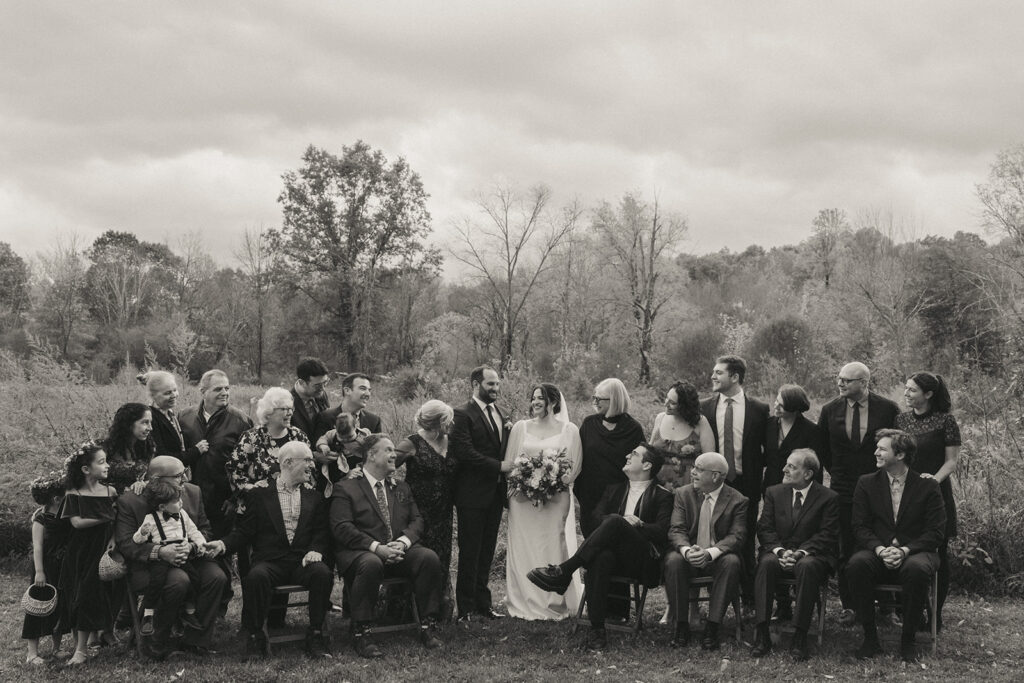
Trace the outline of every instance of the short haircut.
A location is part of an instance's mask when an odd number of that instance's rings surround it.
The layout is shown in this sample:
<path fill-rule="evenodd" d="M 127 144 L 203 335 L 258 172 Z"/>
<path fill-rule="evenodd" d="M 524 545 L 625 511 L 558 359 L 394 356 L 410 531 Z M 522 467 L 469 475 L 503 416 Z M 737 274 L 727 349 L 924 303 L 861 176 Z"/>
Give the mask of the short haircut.
<path fill-rule="evenodd" d="M 178 387 L 174 375 L 166 371 L 154 370 L 145 374 L 145 385 L 150 395 L 153 396 L 164 388 L 170 386 Z"/>
<path fill-rule="evenodd" d="M 199 384 L 199 388 L 200 392 L 206 392 L 212 386 L 214 378 L 221 377 L 228 379 L 227 373 L 219 369 L 211 369 L 204 373 L 201 377 Z"/>
<path fill-rule="evenodd" d="M 149 505 L 151 509 L 156 510 L 159 505 L 164 504 L 171 503 L 181 498 L 183 487 L 169 481 L 157 478 L 147 482 L 143 491 L 143 496 Z"/>
<path fill-rule="evenodd" d="M 924 394 L 930 392 L 933 394 L 929 402 L 929 406 L 935 413 L 949 413 L 952 406 L 950 394 L 944 380 L 941 375 L 921 371 L 913 374 L 908 379 L 914 381 Z"/>
<path fill-rule="evenodd" d="M 357 419 L 353 413 L 346 411 L 339 411 L 335 419 L 334 425 L 336 430 L 342 429 L 343 423 L 347 422 L 349 426 L 357 427 L 358 425 Z"/>
<path fill-rule="evenodd" d="M 883 438 L 889 438 L 891 441 L 891 446 L 895 454 L 902 454 L 904 457 L 904 462 L 910 467 L 913 463 L 917 448 L 916 441 L 913 436 L 903 430 L 893 429 L 881 429 L 875 432 L 876 443 Z"/>
<path fill-rule="evenodd" d="M 342 382 L 342 389 L 352 390 L 354 383 L 357 379 L 364 379 L 370 382 L 370 377 L 364 373 L 358 372 L 354 372 L 345 376 Z"/>
<path fill-rule="evenodd" d="M 723 355 L 716 358 L 716 364 L 724 364 L 729 375 L 738 375 L 738 380 L 739 384 L 743 384 L 747 368 L 745 360 L 739 356 L 733 355 Z"/>
<path fill-rule="evenodd" d="M 470 374 L 470 380 L 471 384 L 482 384 L 485 372 L 489 370 L 495 372 L 497 375 L 497 371 L 492 367 L 488 365 L 482 365 L 473 369 Z"/>
<path fill-rule="evenodd" d="M 288 460 L 301 457 L 303 458 L 312 457 L 312 452 L 309 446 L 305 443 L 301 441 L 289 441 L 279 448 L 277 455 L 279 463 L 283 463 Z"/>
<path fill-rule="evenodd" d="M 417 411 L 414 418 L 418 426 L 425 430 L 442 430 L 452 424 L 454 416 L 453 408 L 445 402 L 435 399 L 424 402 Z"/>
<path fill-rule="evenodd" d="M 382 433 L 377 433 L 375 434 L 371 434 L 365 437 L 362 442 L 358 444 L 357 451 L 363 462 L 365 463 L 368 457 L 368 456 L 375 446 L 383 440 L 391 438 L 387 435 Z"/>
<path fill-rule="evenodd" d="M 647 463 L 651 463 L 651 469 L 650 471 L 652 480 L 656 478 L 661 470 L 665 462 L 665 454 L 659 449 L 646 442 L 642 442 L 637 446 L 646 449 L 642 458 L 642 462 Z"/>
<path fill-rule="evenodd" d="M 529 399 L 532 403 L 534 393 L 539 389 L 541 392 L 546 404 L 545 414 L 549 413 L 554 414 L 560 413 L 562 409 L 561 400 L 561 392 L 555 385 L 548 383 L 541 383 L 533 386 L 530 390 Z"/>
<path fill-rule="evenodd" d="M 813 449 L 809 448 L 799 448 L 793 450 L 790 454 L 798 456 L 798 460 L 803 468 L 811 470 L 816 477 L 821 470 L 820 460 Z"/>
<path fill-rule="evenodd" d="M 611 417 L 629 412 L 631 405 L 631 400 L 623 382 L 616 378 L 607 378 L 598 383 L 595 388 L 595 393 L 599 393 L 603 392 L 607 393 L 610 400 L 608 408 L 605 415 Z"/>
<path fill-rule="evenodd" d="M 308 357 L 302 359 L 298 364 L 296 368 L 296 374 L 297 378 L 307 382 L 313 377 L 318 376 L 329 375 L 328 369 L 320 359 L 312 357 Z"/>
<path fill-rule="evenodd" d="M 264 395 L 258 401 L 255 415 L 257 424 L 261 426 L 266 424 L 267 416 L 276 409 L 280 407 L 294 406 L 294 400 L 290 391 L 279 387 L 272 387 L 267 389 Z"/>
<path fill-rule="evenodd" d="M 779 392 L 782 399 L 782 408 L 788 412 L 801 414 L 810 409 L 810 401 L 805 391 L 800 385 L 794 384 L 785 384 L 780 387 Z"/>

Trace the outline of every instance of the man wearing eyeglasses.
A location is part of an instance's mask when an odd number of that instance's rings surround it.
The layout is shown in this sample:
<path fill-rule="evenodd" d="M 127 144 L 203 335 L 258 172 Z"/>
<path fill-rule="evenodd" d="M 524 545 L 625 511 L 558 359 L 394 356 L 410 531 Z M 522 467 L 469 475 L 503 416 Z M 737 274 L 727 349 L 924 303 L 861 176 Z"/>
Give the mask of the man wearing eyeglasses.
<path fill-rule="evenodd" d="M 318 414 L 329 408 L 329 401 L 325 388 L 330 378 L 327 367 L 318 358 L 304 358 L 298 364 L 296 370 L 297 378 L 291 391 L 294 405 L 294 411 L 291 418 L 291 425 L 303 431 L 311 443 L 315 443 L 314 434 L 315 421 Z"/>
<path fill-rule="evenodd" d="M 830 488 L 839 495 L 840 535 L 840 562 L 843 566 L 856 549 L 852 525 L 853 494 L 859 477 L 875 471 L 876 431 L 894 427 L 899 408 L 894 402 L 870 391 L 870 370 L 861 362 L 852 362 L 843 366 L 837 378 L 839 397 L 822 407 L 818 423 L 823 446 L 819 458 L 830 476 Z M 843 610 L 839 621 L 844 625 L 855 624 L 854 603 L 844 573 L 840 573 L 839 589 Z"/>

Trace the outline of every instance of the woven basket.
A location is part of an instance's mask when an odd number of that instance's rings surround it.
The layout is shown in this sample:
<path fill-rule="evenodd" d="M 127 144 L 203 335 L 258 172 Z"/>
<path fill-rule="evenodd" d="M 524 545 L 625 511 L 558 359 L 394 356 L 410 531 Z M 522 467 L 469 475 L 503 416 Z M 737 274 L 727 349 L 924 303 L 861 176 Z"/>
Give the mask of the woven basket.
<path fill-rule="evenodd" d="M 115 550 L 108 549 L 101 557 L 99 561 L 98 568 L 99 578 L 103 581 L 114 581 L 125 577 L 127 573 L 127 566 L 121 554 Z"/>
<path fill-rule="evenodd" d="M 44 584 L 40 586 L 32 584 L 27 589 L 22 598 L 21 603 L 24 610 L 28 615 L 39 617 L 45 617 L 50 615 L 55 611 L 57 603 L 57 591 L 55 587 L 49 584 Z"/>

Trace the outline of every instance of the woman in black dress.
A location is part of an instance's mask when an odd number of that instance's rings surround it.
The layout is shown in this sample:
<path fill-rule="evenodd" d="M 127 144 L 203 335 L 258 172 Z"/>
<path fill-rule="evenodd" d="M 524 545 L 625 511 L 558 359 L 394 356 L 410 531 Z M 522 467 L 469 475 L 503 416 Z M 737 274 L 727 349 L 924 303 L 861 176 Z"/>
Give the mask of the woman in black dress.
<path fill-rule="evenodd" d="M 102 482 L 108 478 L 109 468 L 103 448 L 94 442 L 88 442 L 67 459 L 68 490 L 65 496 L 58 516 L 69 521 L 72 528 L 61 569 L 58 591 L 62 603 L 61 618 L 62 629 L 75 631 L 75 652 L 67 664 L 73 667 L 87 662 L 87 648 L 90 635 L 109 632 L 112 626 L 112 602 L 109 585 L 99 579 L 98 565 L 110 539 L 115 513 L 114 503 L 116 491 Z"/>
<path fill-rule="evenodd" d="M 109 468 L 108 483 L 116 489 L 119 494 L 136 482 L 141 482 L 147 470 L 149 463 L 156 453 L 156 447 L 152 435 L 152 415 L 150 407 L 143 404 L 133 402 L 124 404 L 116 411 L 106 439 L 102 445 L 107 455 Z"/>
<path fill-rule="evenodd" d="M 452 550 L 454 490 L 456 461 L 448 456 L 448 435 L 453 422 L 454 412 L 451 406 L 439 400 L 430 400 L 423 404 L 416 413 L 417 432 L 404 439 L 396 446 L 397 464 L 406 466 L 405 480 L 411 488 L 415 502 L 424 520 L 424 533 L 421 543 L 438 555 L 444 575 L 442 613 L 445 620 L 450 620 L 453 609 L 451 594 L 450 569 Z"/>
<path fill-rule="evenodd" d="M 938 550 L 940 561 L 938 573 L 938 609 L 936 627 L 942 629 L 942 609 L 949 589 L 950 569 L 948 554 L 948 541 L 957 535 L 957 522 L 956 509 L 949 477 L 957 470 L 961 437 L 958 423 L 951 413 L 951 398 L 942 376 L 926 372 L 916 372 L 906 381 L 904 395 L 905 401 L 910 410 L 899 414 L 896 421 L 896 427 L 914 436 L 917 446 L 913 467 L 923 477 L 933 478 L 939 482 L 946 509 L 946 521 L 945 538 Z"/>
<path fill-rule="evenodd" d="M 787 384 L 780 387 L 774 403 L 774 415 L 769 418 L 766 430 L 766 446 L 765 453 L 766 465 L 762 487 L 762 491 L 773 485 L 781 483 L 783 478 L 782 471 L 790 454 L 796 449 L 809 448 L 820 454 L 821 450 L 820 436 L 816 425 L 803 415 L 811 407 L 807 394 L 801 386 L 794 384 Z M 819 470 L 816 480 L 821 483 L 822 475 Z"/>

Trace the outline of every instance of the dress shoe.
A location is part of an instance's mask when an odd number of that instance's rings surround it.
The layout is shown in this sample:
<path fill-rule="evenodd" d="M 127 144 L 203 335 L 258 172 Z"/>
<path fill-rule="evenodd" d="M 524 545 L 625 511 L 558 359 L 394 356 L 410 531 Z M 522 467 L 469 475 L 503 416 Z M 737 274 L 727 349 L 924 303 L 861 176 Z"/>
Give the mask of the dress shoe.
<path fill-rule="evenodd" d="M 707 620 L 701 643 L 701 649 L 705 651 L 715 651 L 720 648 L 719 629 L 719 624 Z"/>
<path fill-rule="evenodd" d="M 784 622 L 792 621 L 793 617 L 792 603 L 788 601 L 784 602 L 780 602 L 777 604 L 774 616 L 777 621 Z"/>
<path fill-rule="evenodd" d="M 361 626 L 356 628 L 353 638 L 353 642 L 356 653 L 362 657 L 371 659 L 382 657 L 383 653 L 370 639 L 369 627 Z"/>
<path fill-rule="evenodd" d="M 147 615 L 142 617 L 140 628 L 140 634 L 143 636 L 152 636 L 154 632 L 154 620 L 153 615 Z"/>
<path fill-rule="evenodd" d="M 843 609 L 839 615 L 838 622 L 841 626 L 849 627 L 855 625 L 857 621 L 856 613 L 851 609 Z"/>
<path fill-rule="evenodd" d="M 750 653 L 755 658 L 763 657 L 771 654 L 772 650 L 772 642 L 767 622 L 757 625 L 754 643 Z"/>
<path fill-rule="evenodd" d="M 607 640 L 605 628 L 601 627 L 591 627 L 588 633 L 585 644 L 587 649 L 593 651 L 601 651 L 607 649 Z"/>
<path fill-rule="evenodd" d="M 875 637 L 865 636 L 861 646 L 854 652 L 854 656 L 860 660 L 869 659 L 881 655 L 882 650 L 876 635 Z"/>
<path fill-rule="evenodd" d="M 486 619 L 493 620 L 504 618 L 506 616 L 491 608 L 487 608 L 479 613 L 479 615 Z"/>
<path fill-rule="evenodd" d="M 691 640 L 691 634 L 688 622 L 678 622 L 676 625 L 673 637 L 669 645 L 674 648 L 685 647 L 689 645 Z"/>
<path fill-rule="evenodd" d="M 202 630 L 203 626 L 198 620 L 195 613 L 189 613 L 185 612 L 180 616 L 180 620 L 183 626 L 195 630 Z"/>
<path fill-rule="evenodd" d="M 322 629 L 308 629 L 306 635 L 305 646 L 305 650 L 308 655 L 313 658 L 331 658 L 327 645 Z"/>
<path fill-rule="evenodd" d="M 271 649 L 269 641 L 266 635 L 262 630 L 258 632 L 249 634 L 246 642 L 246 646 L 245 650 L 247 657 L 254 658 L 270 657 L 271 653 Z"/>
<path fill-rule="evenodd" d="M 563 595 L 571 583 L 571 574 L 565 574 L 559 565 L 549 564 L 548 566 L 536 568 L 528 572 L 527 577 L 530 581 L 543 590 Z"/>
<path fill-rule="evenodd" d="M 789 651 L 794 660 L 801 662 L 809 661 L 809 648 L 807 640 L 807 634 L 805 630 L 797 630 L 793 637 Z"/>
<path fill-rule="evenodd" d="M 919 659 L 914 636 L 902 636 L 900 651 L 902 661 L 906 663 L 916 663 Z"/>
<path fill-rule="evenodd" d="M 420 638 L 423 645 L 428 649 L 437 649 L 442 647 L 443 643 L 439 636 L 439 628 L 435 620 L 429 620 L 420 628 Z"/>

